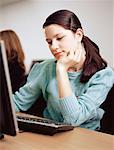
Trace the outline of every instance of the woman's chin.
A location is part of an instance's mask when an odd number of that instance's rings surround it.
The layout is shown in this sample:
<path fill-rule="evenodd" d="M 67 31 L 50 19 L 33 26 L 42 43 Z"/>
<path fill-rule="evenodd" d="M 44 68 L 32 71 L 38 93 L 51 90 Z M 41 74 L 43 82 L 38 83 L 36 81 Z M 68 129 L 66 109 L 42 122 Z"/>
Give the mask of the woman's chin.
<path fill-rule="evenodd" d="M 59 56 L 54 58 L 56 58 L 56 60 L 59 60 L 63 58 L 63 56 Z"/>

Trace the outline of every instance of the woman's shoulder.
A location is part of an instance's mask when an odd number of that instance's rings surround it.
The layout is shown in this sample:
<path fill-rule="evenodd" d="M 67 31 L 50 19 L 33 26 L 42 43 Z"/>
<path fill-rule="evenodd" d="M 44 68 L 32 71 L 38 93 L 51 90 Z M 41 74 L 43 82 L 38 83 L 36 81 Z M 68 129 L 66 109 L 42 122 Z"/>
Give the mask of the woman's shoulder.
<path fill-rule="evenodd" d="M 30 77 L 38 74 L 45 74 L 47 70 L 52 69 L 50 68 L 54 68 L 55 60 L 56 59 L 48 59 L 44 60 L 35 62 L 31 69 L 30 68 L 29 75 Z"/>
<path fill-rule="evenodd" d="M 108 75 L 111 76 L 109 75 L 114 76 L 114 70 L 109 66 L 107 66 L 107 67 L 97 72 L 96 74 L 107 75 Z"/>
<path fill-rule="evenodd" d="M 103 83 L 108 83 L 106 84 L 110 83 L 114 83 L 114 71 L 111 67 L 107 66 L 107 67 L 97 72 L 91 77 L 90 81 L 97 83 L 101 82 L 100 83 L 102 82 Z"/>
<path fill-rule="evenodd" d="M 55 64 L 56 60 L 54 59 L 45 59 L 40 63 L 47 66 L 48 65 Z"/>
<path fill-rule="evenodd" d="M 52 64 L 56 63 L 55 62 L 55 59 L 44 59 L 40 60 L 37 60 L 34 64 L 33 66 L 40 66 L 38 65 L 42 66 L 46 66 Z"/>

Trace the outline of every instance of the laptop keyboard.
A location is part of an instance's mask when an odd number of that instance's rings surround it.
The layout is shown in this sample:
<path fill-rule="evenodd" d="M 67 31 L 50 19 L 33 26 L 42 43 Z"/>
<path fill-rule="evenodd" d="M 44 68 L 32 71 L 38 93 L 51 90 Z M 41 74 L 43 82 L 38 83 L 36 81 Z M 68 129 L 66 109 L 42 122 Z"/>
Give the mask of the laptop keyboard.
<path fill-rule="evenodd" d="M 17 114 L 16 115 L 18 124 L 19 130 L 23 130 L 24 131 L 38 133 L 48 135 L 52 135 L 56 133 L 61 132 L 72 130 L 74 127 L 71 125 L 63 123 L 53 121 L 53 120 L 48 119 L 35 116 L 21 113 Z"/>

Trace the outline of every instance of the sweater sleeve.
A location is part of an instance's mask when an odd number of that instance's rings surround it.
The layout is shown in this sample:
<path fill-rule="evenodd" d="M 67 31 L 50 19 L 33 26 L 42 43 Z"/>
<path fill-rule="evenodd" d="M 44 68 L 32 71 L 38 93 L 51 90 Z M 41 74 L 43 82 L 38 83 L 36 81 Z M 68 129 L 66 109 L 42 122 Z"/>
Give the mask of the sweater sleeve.
<path fill-rule="evenodd" d="M 107 69 L 102 70 L 93 75 L 93 76 L 85 86 L 85 89 L 83 93 L 77 98 L 73 92 L 71 96 L 66 97 L 59 100 L 60 104 L 60 109 L 65 122 L 73 125 L 78 126 L 82 124 L 87 121 L 95 118 L 99 120 L 102 118 L 104 112 L 101 108 L 100 110 L 100 105 L 105 101 L 106 97 L 114 82 L 114 72 L 110 69 L 107 68 Z"/>
<path fill-rule="evenodd" d="M 25 85 L 18 90 L 20 91 L 15 92 L 14 96 L 13 94 L 13 98 L 15 105 L 15 107 L 16 111 L 20 111 L 21 110 L 25 111 L 32 106 L 32 105 L 37 99 L 40 96 L 41 92 L 42 77 L 45 81 L 45 72 L 44 74 L 45 69 L 40 69 L 43 68 L 43 63 L 38 63 L 36 64 L 35 64 L 30 72 Z"/>

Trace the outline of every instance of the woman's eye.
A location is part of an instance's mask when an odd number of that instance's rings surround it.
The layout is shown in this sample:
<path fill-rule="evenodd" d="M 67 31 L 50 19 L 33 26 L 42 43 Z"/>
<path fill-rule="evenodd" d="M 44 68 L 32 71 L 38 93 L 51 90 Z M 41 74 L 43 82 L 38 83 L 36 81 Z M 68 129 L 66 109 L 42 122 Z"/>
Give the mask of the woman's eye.
<path fill-rule="evenodd" d="M 47 41 L 47 42 L 50 46 L 52 43 L 52 41 Z"/>
<path fill-rule="evenodd" d="M 60 37 L 56 39 L 59 40 L 63 39 L 64 36 Z"/>

